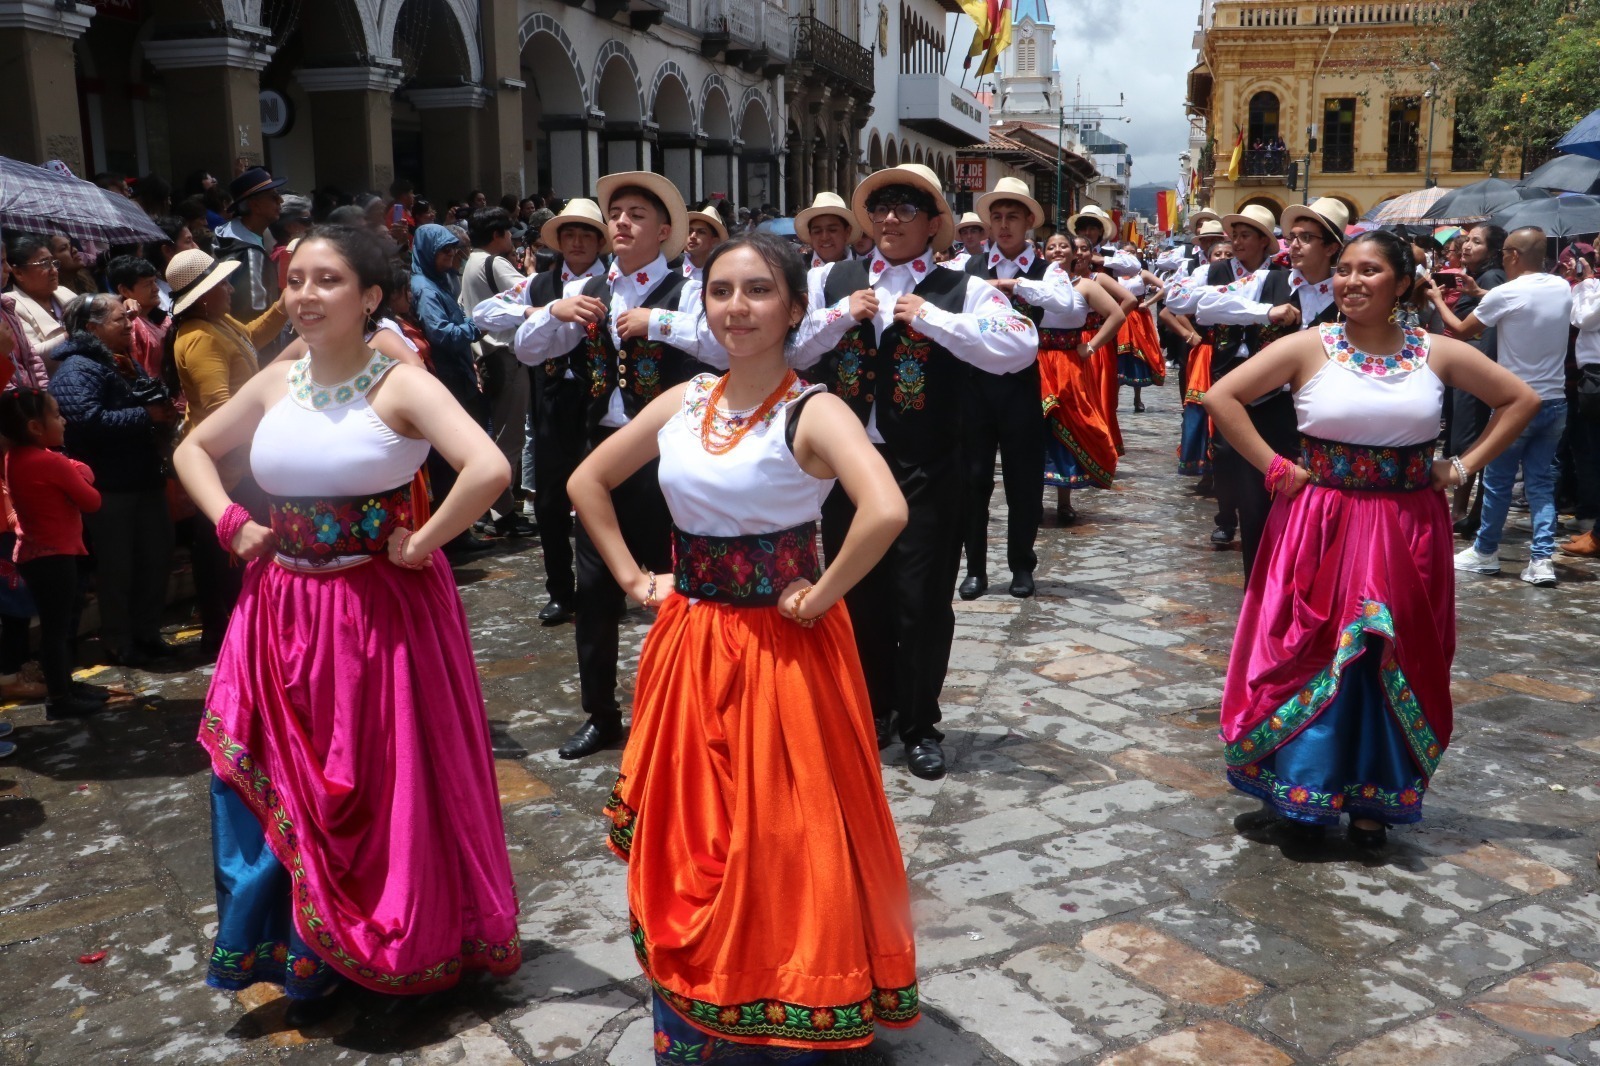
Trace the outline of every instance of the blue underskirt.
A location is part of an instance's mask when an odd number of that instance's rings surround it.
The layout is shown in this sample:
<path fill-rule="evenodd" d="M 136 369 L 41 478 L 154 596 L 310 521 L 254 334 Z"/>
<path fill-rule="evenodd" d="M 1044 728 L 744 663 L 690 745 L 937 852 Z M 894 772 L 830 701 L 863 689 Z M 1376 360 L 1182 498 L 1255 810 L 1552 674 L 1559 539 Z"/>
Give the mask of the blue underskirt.
<path fill-rule="evenodd" d="M 1402 728 L 1388 706 L 1379 671 L 1383 639 L 1369 633 L 1365 650 L 1344 668 L 1338 693 L 1324 710 L 1292 738 L 1256 762 L 1227 769 L 1228 780 L 1236 789 L 1261 799 L 1284 817 L 1309 824 L 1337 825 L 1342 814 L 1390 825 L 1419 822 L 1426 783 L 1410 754 Z"/>
<path fill-rule="evenodd" d="M 1197 403 L 1186 402 L 1183 408 L 1182 429 L 1178 455 L 1178 471 L 1181 476 L 1202 476 L 1212 471 L 1211 438 L 1208 418 L 1204 407 Z"/>
<path fill-rule="evenodd" d="M 745 1044 L 706 1034 L 689 1023 L 659 994 L 654 994 L 653 999 L 655 1062 L 660 1066 L 681 1064 L 716 1063 L 722 1066 L 760 1066 L 767 1063 L 780 1062 L 790 1066 L 820 1066 L 826 1054 L 821 1051 Z"/>
<path fill-rule="evenodd" d="M 1094 484 L 1092 480 L 1084 471 L 1071 449 L 1056 439 L 1053 432 L 1047 431 L 1045 447 L 1045 469 L 1044 486 L 1058 488 L 1077 488 Z"/>
<path fill-rule="evenodd" d="M 1120 386 L 1151 387 L 1155 385 L 1154 373 L 1148 362 L 1139 354 L 1135 353 L 1122 353 L 1118 355 L 1118 373 Z"/>

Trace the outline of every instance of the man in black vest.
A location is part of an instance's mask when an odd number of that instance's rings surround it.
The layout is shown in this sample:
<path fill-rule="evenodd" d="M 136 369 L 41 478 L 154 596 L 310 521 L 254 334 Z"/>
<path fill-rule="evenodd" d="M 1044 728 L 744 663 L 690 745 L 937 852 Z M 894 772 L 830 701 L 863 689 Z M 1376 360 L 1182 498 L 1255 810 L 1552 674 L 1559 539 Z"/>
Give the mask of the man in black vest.
<path fill-rule="evenodd" d="M 1198 295 L 1195 321 L 1204 327 L 1220 327 L 1213 362 L 1213 381 L 1220 378 L 1250 356 L 1281 337 L 1335 320 L 1337 313 L 1332 290 L 1332 267 L 1342 249 L 1348 213 L 1341 201 L 1323 197 L 1310 206 L 1294 205 L 1284 211 L 1281 225 L 1289 242 L 1290 269 L 1260 269 L 1241 281 L 1208 288 Z M 1245 575 L 1248 579 L 1272 502 L 1261 475 L 1253 466 L 1219 436 L 1215 446 L 1215 477 L 1219 501 L 1230 500 L 1238 512 Z M 1252 423 L 1275 452 L 1292 457 L 1300 454 L 1299 436 L 1292 395 L 1281 389 L 1248 404 Z M 1276 246 L 1265 208 L 1246 207 L 1245 213 L 1223 219 L 1233 230 L 1236 255 L 1242 234 L 1264 233 L 1263 249 Z"/>
<path fill-rule="evenodd" d="M 537 615 L 541 623 L 548 626 L 571 621 L 575 594 L 571 507 L 565 484 L 584 453 L 588 386 L 584 378 L 583 345 L 581 341 L 566 354 L 542 360 L 533 372 L 533 409 L 535 510 L 539 527 L 549 601 Z M 560 299 L 568 283 L 604 274 L 606 268 L 600 254 L 609 250 L 605 221 L 595 201 L 573 198 L 561 213 L 550 218 L 537 235 L 546 246 L 558 249 L 561 257 L 555 266 L 531 276 L 510 289 L 479 303 L 473 310 L 473 320 L 485 333 L 517 330 L 531 315 Z"/>
<path fill-rule="evenodd" d="M 954 614 L 951 604 L 960 558 L 964 493 L 960 441 L 962 395 L 969 387 L 969 365 L 1000 374 L 1023 371 L 1037 360 L 1037 330 L 997 289 L 976 277 L 936 265 L 932 254 L 949 246 L 955 229 L 938 177 L 924 165 L 906 164 L 869 175 L 854 192 L 853 209 L 859 223 L 872 233 L 877 247 L 868 258 L 834 264 L 824 277 L 812 275 L 825 288 L 810 324 L 825 361 L 807 379 L 825 382 L 857 413 L 896 477 L 909 507 L 909 522 L 885 558 L 846 598 L 882 743 L 887 743 L 896 718 L 911 772 L 929 780 L 945 774 L 939 701 L 953 640 Z M 824 505 L 823 542 L 830 557 L 840 549 L 854 507 L 838 488 Z"/>
<path fill-rule="evenodd" d="M 1007 507 L 1007 565 L 1012 575 L 1010 594 L 1023 599 L 1034 594 L 1035 546 L 1043 515 L 1042 488 L 1044 482 L 1045 422 L 1042 414 L 1039 370 L 1036 360 L 1020 371 L 997 374 L 975 366 L 969 369 L 970 385 L 963 398 L 963 433 L 968 491 L 965 542 L 968 574 L 958 590 L 962 599 L 971 600 L 987 591 L 987 540 L 996 448 L 1000 454 Z M 1044 211 L 1019 178 L 1000 178 L 994 190 L 979 197 L 975 214 L 988 220 L 989 248 L 967 258 L 965 273 L 986 280 L 1008 298 L 1017 310 L 1037 326 L 1046 310 L 1068 314 L 1082 308 L 1083 299 L 1063 273 L 1060 284 L 1045 281 L 1048 264 L 1028 236 L 1044 222 Z"/>
<path fill-rule="evenodd" d="M 578 376 L 585 386 L 586 445 L 591 450 L 666 389 L 707 370 L 727 368 L 727 354 L 709 334 L 694 288 L 666 260 L 682 252 L 688 229 L 686 208 L 675 186 L 662 176 L 647 172 L 622 172 L 600 178 L 597 197 L 615 257 L 606 275 L 568 282 L 561 299 L 530 315 L 516 336 L 519 359 L 532 365 L 570 353 L 582 363 Z M 620 620 L 625 608 L 625 596 L 579 522 L 576 531 L 576 632 L 582 705 L 589 719 L 557 752 L 564 759 L 581 758 L 616 743 L 624 734 L 616 690 Z M 623 537 L 642 567 L 665 574 L 672 566 L 669 513 L 657 479 L 657 462 L 650 463 L 612 492 Z"/>

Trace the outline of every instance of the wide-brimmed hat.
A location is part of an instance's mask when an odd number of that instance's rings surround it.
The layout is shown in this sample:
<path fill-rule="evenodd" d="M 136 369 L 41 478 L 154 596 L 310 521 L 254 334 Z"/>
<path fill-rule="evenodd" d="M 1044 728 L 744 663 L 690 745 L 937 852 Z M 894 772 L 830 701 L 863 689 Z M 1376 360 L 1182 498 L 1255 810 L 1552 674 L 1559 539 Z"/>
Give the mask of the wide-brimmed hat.
<path fill-rule="evenodd" d="M 670 260 L 681 254 L 687 239 L 688 228 L 687 209 L 679 189 L 665 176 L 646 171 L 631 171 L 605 175 L 598 180 L 596 200 L 602 216 L 608 218 L 610 200 L 617 189 L 628 186 L 642 188 L 658 198 L 667 209 L 671 231 L 661 250 L 663 256 Z"/>
<path fill-rule="evenodd" d="M 1189 215 L 1188 224 L 1197 234 L 1205 221 L 1220 221 L 1220 216 L 1210 208 L 1200 208 Z"/>
<path fill-rule="evenodd" d="M 179 315 L 192 306 L 202 296 L 233 273 L 241 264 L 236 259 L 218 263 L 211 255 L 200 249 L 190 249 L 179 253 L 170 260 L 166 273 L 166 280 L 171 290 L 173 302 L 172 315 Z"/>
<path fill-rule="evenodd" d="M 600 251 L 604 253 L 610 250 L 609 234 L 605 218 L 596 202 L 585 198 L 574 198 L 568 201 L 561 212 L 550 217 L 540 226 L 539 239 L 548 248 L 559 249 L 559 232 L 562 226 L 569 224 L 581 224 L 597 229 L 600 235 Z"/>
<path fill-rule="evenodd" d="M 795 218 L 795 227 L 798 235 L 803 239 L 809 238 L 809 227 L 812 221 L 821 216 L 834 215 L 844 220 L 850 231 L 848 243 L 853 243 L 862 236 L 862 230 L 851 210 L 842 197 L 832 192 L 818 192 L 811 206 L 800 211 Z"/>
<path fill-rule="evenodd" d="M 1260 204 L 1250 204 L 1241 208 L 1239 212 L 1223 216 L 1220 221 L 1231 237 L 1234 224 L 1242 223 L 1257 229 L 1270 239 L 1276 239 L 1275 228 L 1276 222 L 1270 209 Z"/>
<path fill-rule="evenodd" d="M 937 252 L 948 249 L 955 238 L 955 223 L 939 179 L 932 169 L 922 164 L 910 163 L 880 170 L 869 175 L 859 183 L 852 196 L 852 209 L 864 233 L 873 233 L 870 214 L 866 206 L 871 194 L 882 187 L 893 185 L 908 185 L 926 192 L 934 201 L 940 212 L 937 230 L 932 239 L 933 250 Z"/>
<path fill-rule="evenodd" d="M 1284 210 L 1280 224 L 1285 233 L 1295 221 L 1305 220 L 1314 222 L 1329 232 L 1336 244 L 1343 246 L 1345 239 L 1345 229 L 1349 222 L 1349 210 L 1342 201 L 1329 197 L 1322 197 L 1308 205 L 1291 205 Z"/>
<path fill-rule="evenodd" d="M 231 199 L 235 204 L 257 194 L 282 187 L 287 183 L 287 179 L 275 179 L 264 167 L 250 167 L 230 182 L 229 191 Z"/>
<path fill-rule="evenodd" d="M 963 229 L 972 226 L 977 226 L 987 230 L 989 224 L 974 211 L 966 211 L 958 218 L 955 224 L 955 228 L 958 234 Z"/>
<path fill-rule="evenodd" d="M 1010 200 L 1023 204 L 1031 213 L 1030 229 L 1036 228 L 1043 224 L 1045 213 L 1041 205 L 1032 195 L 1026 183 L 1019 178 L 1011 177 L 1003 177 L 998 180 L 994 189 L 979 196 L 975 206 L 975 214 L 981 218 L 988 218 L 990 206 L 997 201 Z"/>
<path fill-rule="evenodd" d="M 1196 242 L 1211 239 L 1227 240 L 1229 236 L 1219 220 L 1213 218 L 1204 220 L 1195 235 Z"/>
<path fill-rule="evenodd" d="M 719 242 L 724 242 L 728 240 L 729 236 L 726 226 L 720 215 L 714 211 L 704 210 L 687 211 L 686 220 L 698 220 L 710 226 L 718 236 Z"/>
<path fill-rule="evenodd" d="M 1068 218 L 1066 228 L 1069 233 L 1076 233 L 1079 220 L 1091 220 L 1099 222 L 1102 228 L 1102 239 L 1115 235 L 1115 223 L 1102 207 L 1091 203 L 1081 211 L 1072 215 Z"/>

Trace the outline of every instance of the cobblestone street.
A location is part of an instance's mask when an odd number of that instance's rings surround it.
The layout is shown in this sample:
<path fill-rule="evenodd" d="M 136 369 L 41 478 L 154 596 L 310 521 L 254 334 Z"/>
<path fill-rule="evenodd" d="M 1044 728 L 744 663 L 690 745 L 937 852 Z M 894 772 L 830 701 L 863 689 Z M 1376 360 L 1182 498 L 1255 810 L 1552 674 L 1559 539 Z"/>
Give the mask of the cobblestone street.
<path fill-rule="evenodd" d="M 1116 491 L 1077 493 L 1083 524 L 1041 533 L 1038 597 L 1023 602 L 1004 595 L 1002 509 L 997 509 L 990 577 L 1002 590 L 957 607 L 957 636 L 944 702 L 952 773 L 939 783 L 912 779 L 897 745 L 885 750 L 885 778 L 917 900 L 924 1021 L 840 1061 L 915 1066 L 998 1064 L 1468 1066 L 1600 1063 L 1600 896 L 1595 890 L 1600 794 L 1600 594 L 1594 562 L 1558 558 L 1559 588 L 1533 589 L 1515 578 L 1527 556 L 1526 516 L 1508 538 L 1501 576 L 1460 581 L 1455 738 L 1429 793 L 1423 825 L 1397 828 L 1379 857 L 1360 856 L 1335 833 L 1319 844 L 1235 830 L 1234 819 L 1260 805 L 1226 788 L 1216 733 L 1222 680 L 1241 593 L 1239 554 L 1210 550 L 1212 504 L 1174 474 L 1178 389 L 1147 390 L 1148 414 L 1121 414 L 1129 449 Z M 601 813 L 621 752 L 563 764 L 553 749 L 580 721 L 571 627 L 538 628 L 544 593 L 537 549 L 529 541 L 458 569 L 494 727 L 502 799 L 520 893 L 526 965 L 507 983 L 478 980 L 419 1004 L 362 993 L 325 1028 L 303 1034 L 283 1028 L 283 1004 L 266 985 L 234 997 L 203 985 L 215 909 L 208 827 L 209 768 L 195 737 L 209 670 L 157 675 L 105 671 L 95 678 L 128 694 L 87 725 L 45 723 L 40 706 L 12 710 L 18 754 L 0 767 L 0 1063 L 288 1063 L 645 1066 L 651 1061 L 648 997 L 627 936 L 625 868 L 606 851 Z M 629 675 L 647 619 L 634 612 L 625 652 Z"/>

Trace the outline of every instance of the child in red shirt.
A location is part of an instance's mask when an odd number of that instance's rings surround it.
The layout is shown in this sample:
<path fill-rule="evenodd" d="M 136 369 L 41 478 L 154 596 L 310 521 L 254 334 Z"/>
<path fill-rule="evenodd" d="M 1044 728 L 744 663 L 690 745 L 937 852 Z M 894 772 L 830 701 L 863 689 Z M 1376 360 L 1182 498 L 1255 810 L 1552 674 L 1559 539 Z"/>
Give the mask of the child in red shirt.
<path fill-rule="evenodd" d="M 83 512 L 99 510 L 101 499 L 89 467 L 54 450 L 63 444 L 66 424 L 53 397 L 39 389 L 21 388 L 0 396 L 0 428 L 10 445 L 4 462 L 5 480 L 16 515 L 17 539 L 14 559 L 36 602 L 41 626 L 40 655 L 48 693 L 46 709 L 48 719 L 79 717 L 99 711 L 102 703 L 88 695 L 75 692 L 72 677 L 80 599 L 79 558 L 88 554 L 83 541 Z"/>

